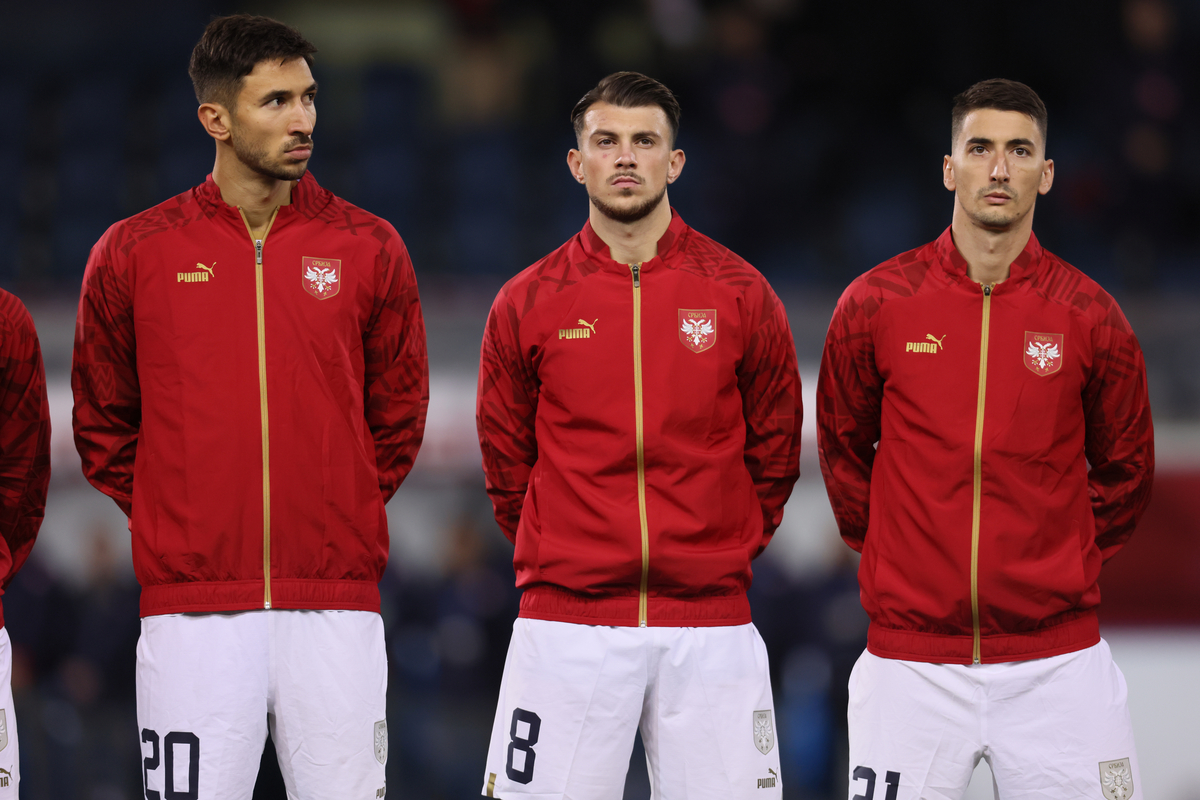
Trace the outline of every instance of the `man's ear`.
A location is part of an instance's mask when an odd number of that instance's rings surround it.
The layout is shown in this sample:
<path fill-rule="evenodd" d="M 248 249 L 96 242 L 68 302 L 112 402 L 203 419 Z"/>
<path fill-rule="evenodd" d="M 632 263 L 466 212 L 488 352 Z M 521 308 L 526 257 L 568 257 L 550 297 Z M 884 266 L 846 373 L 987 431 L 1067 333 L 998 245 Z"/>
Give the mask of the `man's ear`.
<path fill-rule="evenodd" d="M 585 178 L 582 166 L 582 155 L 578 149 L 569 149 L 567 156 L 567 163 L 572 176 L 579 184 L 585 184 Z"/>
<path fill-rule="evenodd" d="M 200 123 L 211 137 L 218 141 L 227 141 L 230 136 L 230 113 L 224 106 L 218 103 L 209 102 L 199 105 L 197 112 Z"/>

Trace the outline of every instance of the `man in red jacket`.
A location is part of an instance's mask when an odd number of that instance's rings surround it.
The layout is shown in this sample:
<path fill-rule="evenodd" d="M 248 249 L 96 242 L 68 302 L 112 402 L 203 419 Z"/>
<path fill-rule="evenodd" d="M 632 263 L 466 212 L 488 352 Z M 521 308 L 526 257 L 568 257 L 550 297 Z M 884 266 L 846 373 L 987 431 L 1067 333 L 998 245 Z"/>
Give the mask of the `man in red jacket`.
<path fill-rule="evenodd" d="M 413 268 L 393 226 L 322 189 L 309 173 L 317 87 L 309 68 L 315 48 L 294 30 L 268 18 L 239 15 L 213 20 L 193 52 L 190 70 L 199 103 L 199 120 L 217 146 L 213 172 L 203 184 L 110 228 L 90 253 L 80 301 L 73 372 L 75 438 L 87 478 L 129 514 L 143 620 L 137 656 L 137 696 L 147 797 L 250 798 L 269 723 L 289 797 L 383 797 L 387 740 L 385 713 L 386 663 L 378 586 L 389 549 L 385 505 L 409 471 L 423 435 L 428 383 L 424 332 Z"/>
<path fill-rule="evenodd" d="M 1129 798 L 1140 780 L 1123 679 L 1099 633 L 1096 612 L 1100 566 L 1124 545 L 1148 501 L 1153 471 L 1152 429 L 1142 352 L 1115 300 L 1081 272 L 1042 248 L 1032 231 L 1034 200 L 1051 189 L 1055 165 L 1045 157 L 1047 114 L 1041 100 L 1028 86 L 1003 79 L 978 82 L 954 100 L 951 153 L 943 161 L 944 184 L 956 194 L 951 225 L 938 240 L 885 262 L 854 281 L 839 300 L 827 337 L 818 388 L 818 432 L 822 470 L 842 536 L 862 557 L 859 569 L 862 602 L 870 618 L 868 646 L 849 679 L 850 795 L 870 798 L 883 781 L 888 799 L 961 797 L 980 758 L 988 760 L 1002 797 Z"/>
<path fill-rule="evenodd" d="M 751 622 L 747 597 L 752 561 L 768 545 L 798 474 L 802 398 L 793 342 L 784 308 L 763 277 L 741 258 L 686 225 L 666 199 L 685 162 L 684 152 L 674 147 L 680 107 L 667 87 L 638 73 L 615 73 L 585 95 L 571 113 L 579 146 L 566 157 L 571 175 L 588 190 L 590 215 L 580 234 L 506 283 L 491 309 L 482 346 L 477 415 L 487 485 L 501 529 L 514 544 L 517 583 L 524 591 L 507 659 L 482 788 L 486 797 L 621 798 L 635 734 L 640 724 L 654 795 L 705 798 L 779 797 L 781 788 L 766 652 Z"/>
<path fill-rule="evenodd" d="M 8 292 L 0 290 L 0 589 L 6 589 L 31 552 L 43 518 L 50 473 L 50 419 L 45 379 L 38 338 L 31 317 L 21 301 Z M 17 797 L 20 778 L 18 737 L 11 685 L 12 647 L 0 605 L 0 797 Z"/>

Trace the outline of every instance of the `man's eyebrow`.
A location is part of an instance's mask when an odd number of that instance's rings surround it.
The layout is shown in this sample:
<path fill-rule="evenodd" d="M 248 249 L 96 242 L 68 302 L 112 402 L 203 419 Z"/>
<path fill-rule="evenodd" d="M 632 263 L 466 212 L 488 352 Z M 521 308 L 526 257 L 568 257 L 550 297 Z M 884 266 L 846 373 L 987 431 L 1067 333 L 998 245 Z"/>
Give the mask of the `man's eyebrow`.
<path fill-rule="evenodd" d="M 654 138 L 663 138 L 658 132 L 650 130 L 632 133 L 632 138 L 636 139 L 645 137 Z M 619 138 L 618 134 L 614 132 L 606 130 L 599 129 L 591 133 L 592 137 Z"/>
<path fill-rule="evenodd" d="M 282 89 L 275 89 L 264 94 L 260 99 L 260 103 L 265 103 L 277 99 L 291 98 L 295 93 L 290 90 Z M 318 89 L 318 83 L 315 81 L 300 93 L 305 95 L 316 93 Z"/>
<path fill-rule="evenodd" d="M 1006 146 L 1010 148 L 1022 146 L 1032 149 L 1036 149 L 1035 143 L 1031 140 L 1027 138 L 1015 138 L 1007 141 Z M 968 146 L 979 144 L 980 145 L 990 146 L 994 144 L 994 140 L 984 137 L 972 137 L 965 141 Z"/>

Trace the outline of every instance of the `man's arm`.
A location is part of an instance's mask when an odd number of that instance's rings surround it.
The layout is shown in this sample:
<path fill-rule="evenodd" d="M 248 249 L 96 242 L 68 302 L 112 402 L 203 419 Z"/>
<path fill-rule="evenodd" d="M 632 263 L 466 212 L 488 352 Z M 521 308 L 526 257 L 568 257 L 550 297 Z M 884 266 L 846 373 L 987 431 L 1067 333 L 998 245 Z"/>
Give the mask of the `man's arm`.
<path fill-rule="evenodd" d="M 1086 422 L 1085 453 L 1091 468 L 1088 474 L 1088 489 L 1096 522 L 1096 542 L 1105 561 L 1112 557 L 1129 538 L 1149 501 L 1154 468 L 1153 429 L 1148 398 L 1144 359 L 1137 339 L 1115 301 L 1103 294 L 1096 299 L 1111 303 L 1105 319 L 1093 331 L 1094 355 L 1092 376 L 1084 388 L 1083 401 Z"/>
<path fill-rule="evenodd" d="M 783 304 L 763 279 L 762 283 L 763 299 L 758 319 L 750 320 L 751 333 L 739 370 L 739 387 L 743 400 L 743 411 L 746 422 L 745 463 L 754 483 L 762 511 L 763 537 L 757 556 L 766 547 L 782 519 L 784 506 L 798 477 L 803 413 L 800 380 L 792 335 Z"/>
<path fill-rule="evenodd" d="M 72 371 L 72 386 L 74 397 L 73 426 L 76 446 L 82 460 L 83 471 L 90 484 L 114 499 L 128 517 L 132 511 L 133 470 L 141 419 L 141 399 L 137 373 L 131 289 L 127 270 L 116 262 L 115 249 L 108 247 L 113 233 L 111 228 L 91 251 L 84 276 L 76 325 Z"/>
<path fill-rule="evenodd" d="M 415 276 L 409 255 L 398 235 L 388 226 L 391 236 L 378 255 L 380 280 L 370 321 L 363 337 L 365 367 L 364 380 L 364 414 L 375 443 L 379 487 L 385 503 L 392 497 L 411 469 L 423 438 L 428 402 L 428 367 L 425 331 Z"/>
<path fill-rule="evenodd" d="M 496 520 L 505 536 L 514 543 L 531 472 L 537 457 L 535 427 L 538 387 L 530 366 L 523 357 L 519 339 L 519 319 L 515 308 L 508 298 L 506 288 L 497 297 L 489 314 L 482 342 L 476 418 L 487 491 L 492 501 Z"/>
<path fill-rule="evenodd" d="M 6 542 L 11 559 L 6 573 L 0 575 L 0 585 L 6 586 L 23 564 L 33 546 L 43 518 L 50 473 L 50 417 L 40 347 L 32 320 L 22 303 L 10 294 L 2 297 L 6 333 L 0 345 L 0 507 L 0 533 Z"/>
<path fill-rule="evenodd" d="M 861 552 L 868 527 L 871 471 L 880 434 L 882 381 L 875 366 L 874 347 L 867 308 L 854 293 L 860 284 L 856 283 L 846 290 L 836 307 L 825 342 L 817 389 L 817 429 L 820 463 L 828 494 L 842 537 L 855 550 Z"/>

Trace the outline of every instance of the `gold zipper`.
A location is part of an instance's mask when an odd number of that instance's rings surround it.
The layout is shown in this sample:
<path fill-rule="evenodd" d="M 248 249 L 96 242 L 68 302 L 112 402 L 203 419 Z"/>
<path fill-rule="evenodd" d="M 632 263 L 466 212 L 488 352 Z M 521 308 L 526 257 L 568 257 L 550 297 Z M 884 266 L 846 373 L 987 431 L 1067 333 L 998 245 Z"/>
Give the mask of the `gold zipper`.
<path fill-rule="evenodd" d="M 633 281 L 633 336 L 636 450 L 639 515 L 641 534 L 642 568 L 639 595 L 638 620 L 639 627 L 647 627 L 648 620 L 649 537 L 646 504 L 646 490 L 644 448 L 642 372 L 640 312 L 640 276 L 641 262 L 630 265 Z"/>
<path fill-rule="evenodd" d="M 988 284 L 983 286 L 984 297 L 983 302 L 979 378 L 973 464 L 973 490 L 970 576 L 973 637 L 973 663 L 981 664 L 981 636 L 978 591 L 978 556 L 980 529 L 982 486 L 982 450 L 990 319 L 990 302 L 993 286 Z"/>
<path fill-rule="evenodd" d="M 255 246 L 255 275 L 260 399 L 262 443 L 263 497 L 263 551 L 264 609 L 270 609 L 272 605 L 270 575 L 270 490 L 269 467 L 269 433 L 265 336 L 265 317 L 263 263 L 263 247 L 278 211 L 278 206 L 273 213 L 261 237 L 256 239 L 244 212 L 239 207 L 246 229 Z"/>

